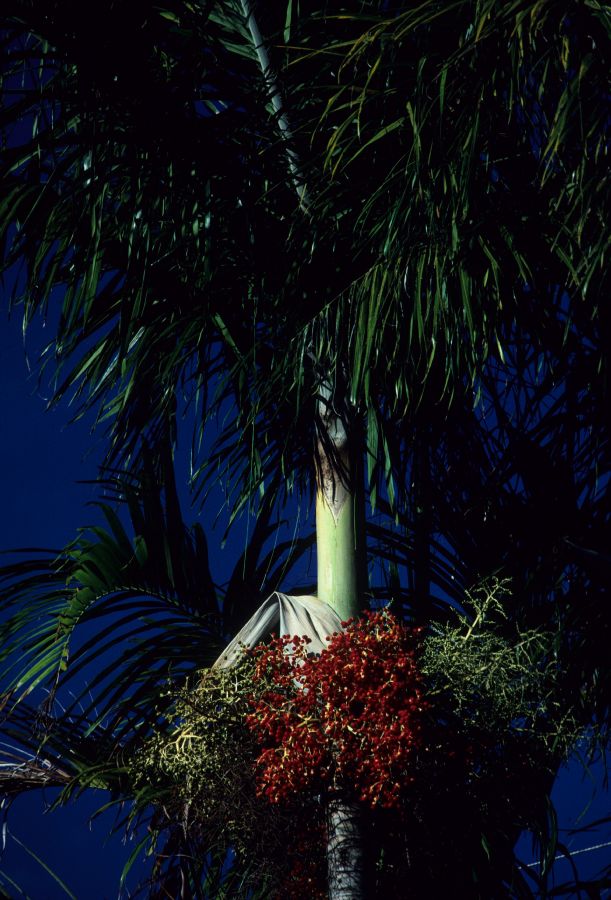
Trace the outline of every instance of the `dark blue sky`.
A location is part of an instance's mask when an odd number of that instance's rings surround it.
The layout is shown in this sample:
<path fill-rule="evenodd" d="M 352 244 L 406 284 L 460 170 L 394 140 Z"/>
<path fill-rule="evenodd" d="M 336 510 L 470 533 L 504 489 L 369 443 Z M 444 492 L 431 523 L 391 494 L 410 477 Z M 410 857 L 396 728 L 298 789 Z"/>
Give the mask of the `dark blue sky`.
<path fill-rule="evenodd" d="M 94 487 L 76 482 L 95 478 L 100 451 L 92 442 L 89 421 L 66 427 L 69 412 L 66 408 L 47 412 L 35 377 L 28 374 L 18 314 L 7 320 L 4 306 L 0 330 L 0 457 L 2 516 L 0 520 L 0 546 L 3 550 L 19 547 L 59 547 L 73 537 L 77 526 L 95 518 L 97 512 L 91 506 L 84 515 L 85 506 L 94 496 Z M 11 810 L 7 843 L 0 868 L 23 887 L 34 900 L 52 900 L 66 895 L 34 860 L 9 837 L 11 832 L 38 855 L 52 864 L 78 898 L 110 898 L 115 896 L 124 848 L 116 840 L 104 847 L 105 826 L 98 822 L 90 832 L 87 825 L 88 816 L 106 799 L 103 795 L 82 801 L 74 808 L 43 815 L 44 806 L 54 798 L 51 791 L 44 796 L 38 791 L 19 799 Z"/>
<path fill-rule="evenodd" d="M 97 519 L 96 509 L 86 505 L 95 498 L 94 486 L 77 482 L 95 479 L 102 452 L 101 438 L 91 436 L 92 417 L 69 426 L 70 410 L 68 406 L 49 412 L 45 410 L 44 390 L 38 391 L 36 377 L 28 375 L 18 314 L 7 321 L 5 305 L 0 323 L 0 458 L 2 512 L 0 523 L 0 548 L 33 547 L 59 547 L 74 537 L 77 527 Z M 51 865 L 79 900 L 101 900 L 116 897 L 120 873 L 131 848 L 123 845 L 118 836 L 106 840 L 112 818 L 108 815 L 88 826 L 89 816 L 108 799 L 103 792 L 91 792 L 72 807 L 44 814 L 45 805 L 53 799 L 53 792 L 35 792 L 16 801 L 9 817 L 9 834 L 0 869 L 20 884 L 34 900 L 59 900 L 67 895 L 32 858 L 10 837 L 10 832 Z M 563 829 L 571 827 L 590 800 L 603 775 L 599 767 L 593 779 L 583 774 L 578 763 L 561 772 L 555 793 Z M 560 838 L 571 848 L 576 849 L 611 841 L 611 825 L 588 834 L 572 838 L 563 832 Z M 611 855 L 611 846 L 575 857 L 584 877 L 599 869 Z M 608 813 L 608 798 L 599 791 L 582 821 L 594 820 Z M 35 359 L 36 342 L 44 343 L 45 333 L 38 324 L 28 345 Z M 520 843 L 520 855 L 526 862 L 534 858 L 528 837 Z M 556 872 L 560 881 L 569 877 L 569 864 L 559 863 Z M 233 542 L 237 551 L 241 539 L 237 534 Z"/>

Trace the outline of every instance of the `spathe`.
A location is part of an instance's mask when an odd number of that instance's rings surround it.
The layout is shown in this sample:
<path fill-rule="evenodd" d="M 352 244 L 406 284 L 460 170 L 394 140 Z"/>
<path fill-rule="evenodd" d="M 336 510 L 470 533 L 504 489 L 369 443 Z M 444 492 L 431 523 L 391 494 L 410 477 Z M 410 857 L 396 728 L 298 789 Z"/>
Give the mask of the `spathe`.
<path fill-rule="evenodd" d="M 272 632 L 282 635 L 307 636 L 311 641 L 308 650 L 313 653 L 320 653 L 327 645 L 327 637 L 343 630 L 340 618 L 328 604 L 314 596 L 294 596 L 275 592 L 269 596 L 232 640 L 212 666 L 217 669 L 231 668 L 239 659 L 245 646 L 251 647 L 269 638 Z"/>

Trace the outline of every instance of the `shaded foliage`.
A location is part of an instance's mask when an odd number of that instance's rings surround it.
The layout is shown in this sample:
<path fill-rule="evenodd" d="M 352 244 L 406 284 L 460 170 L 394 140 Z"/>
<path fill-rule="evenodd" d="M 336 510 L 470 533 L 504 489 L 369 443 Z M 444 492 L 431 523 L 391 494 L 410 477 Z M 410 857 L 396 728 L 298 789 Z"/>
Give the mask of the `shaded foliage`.
<path fill-rule="evenodd" d="M 464 2 L 448 5 L 361 4 L 358 14 L 330 4 L 288 4 L 259 11 L 292 127 L 291 148 L 309 192 L 307 211 L 301 209 L 289 174 L 286 148 L 240 5 L 227 0 L 200 8 L 180 1 L 155 11 L 121 3 L 110 5 L 93 52 L 89 27 L 71 3 L 44 10 L 22 0 L 3 12 L 6 30 L 5 96 L 2 228 L 7 261 L 24 264 L 27 320 L 62 287 L 59 333 L 48 353 L 59 364 L 58 395 L 71 388 L 102 404 L 113 423 L 111 452 L 117 459 L 135 454 L 141 437 L 172 429 L 177 391 L 202 400 L 197 431 L 207 421 L 213 390 L 239 411 L 221 439 L 217 460 L 247 496 L 280 470 L 289 482 L 308 477 L 320 371 L 333 382 L 333 402 L 349 419 L 366 415 L 370 477 L 400 491 L 405 483 L 401 447 L 418 408 L 462 393 L 462 378 L 472 380 L 490 354 L 507 343 L 515 321 L 539 342 L 567 297 L 570 315 L 606 325 L 604 252 L 606 83 L 603 48 L 608 46 L 608 14 L 598 3 L 549 4 Z M 123 46 L 139 48 L 136 54 L 107 51 L 119 32 Z"/>
<path fill-rule="evenodd" d="M 155 8 L 122 0 L 100 6 L 94 23 L 76 3 L 11 0 L 2 9 L 0 237 L 4 272 L 13 278 L 26 326 L 39 311 L 58 326 L 44 357 L 58 397 L 75 394 L 108 428 L 109 460 L 132 475 L 111 478 L 107 488 L 126 499 L 131 527 L 105 502 L 106 525 L 84 530 L 66 551 L 33 555 L 1 571 L 4 732 L 31 755 L 5 772 L 7 791 L 28 789 L 47 777 L 70 793 L 93 783 L 137 801 L 132 818 L 152 816 L 153 829 L 169 825 L 155 792 L 126 782 L 123 761 L 157 720 L 162 686 L 208 663 L 264 595 L 280 586 L 311 539 L 271 543 L 281 501 L 311 492 L 321 384 L 330 386 L 330 402 L 361 442 L 369 484 L 368 554 L 372 605 L 393 604 L 403 617 L 442 628 L 464 601 L 466 587 L 494 574 L 512 578 L 513 590 L 499 640 L 532 628 L 555 633 L 562 702 L 581 725 L 608 725 L 609 443 L 609 315 L 605 303 L 609 12 L 593 0 L 552 2 L 360 3 L 261 4 L 256 13 L 275 72 L 263 74 L 242 4 L 228 0 L 199 5 L 177 0 Z M 186 408 L 193 422 L 194 485 L 203 499 L 218 478 L 232 486 L 231 515 L 253 508 L 259 514 L 250 542 L 224 589 L 213 582 L 203 530 L 184 526 L 173 482 L 171 451 Z M 236 894 L 243 886 L 221 847 L 202 855 L 202 834 L 171 821 L 155 863 L 153 893 Z M 432 831 L 420 830 L 412 856 L 426 873 L 439 820 L 454 834 L 478 821 L 477 802 L 461 782 L 429 775 Z M 501 802 L 465 841 L 477 865 L 510 879 L 513 836 Z M 554 773 L 542 784 L 535 764 L 506 802 L 517 805 L 536 792 L 538 828 L 548 863 L 558 845 L 548 798 Z M 546 894 L 545 878 L 531 887 L 515 873 L 514 895 Z M 281 133 L 274 89 L 278 87 L 292 128 Z M 390 846 L 394 825 L 382 816 L 373 831 Z M 453 859 L 443 874 L 453 891 L 458 866 Z M 517 749 L 498 764 L 519 771 Z"/>

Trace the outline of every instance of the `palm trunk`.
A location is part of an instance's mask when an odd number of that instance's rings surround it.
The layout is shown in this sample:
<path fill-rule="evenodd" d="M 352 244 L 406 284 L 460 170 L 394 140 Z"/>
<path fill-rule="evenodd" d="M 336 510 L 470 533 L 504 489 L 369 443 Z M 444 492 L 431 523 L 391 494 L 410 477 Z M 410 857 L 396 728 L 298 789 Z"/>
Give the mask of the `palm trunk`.
<path fill-rule="evenodd" d="M 325 385 L 321 391 L 320 417 L 324 426 L 326 441 L 319 443 L 316 524 L 318 583 L 318 597 L 328 603 L 343 620 L 357 616 L 362 608 L 366 574 L 363 490 L 358 455 L 350 444 L 348 433 L 341 418 L 331 410 L 330 391 Z M 364 896 L 362 831 L 358 804 L 336 795 L 328 800 L 327 811 L 328 842 L 327 847 L 328 886 L 329 900 L 358 900 Z"/>
<path fill-rule="evenodd" d="M 319 416 L 325 432 L 325 440 L 319 444 L 316 525 L 318 572 L 318 597 L 330 605 L 343 621 L 359 615 L 363 605 L 363 594 L 366 576 L 364 503 L 361 470 L 358 449 L 350 445 L 346 424 L 333 408 L 331 387 L 326 380 L 320 386 Z M 328 900 L 359 900 L 364 897 L 361 830 L 357 805 L 338 797 L 329 800 L 327 812 L 328 842 Z M 302 211 L 307 214 L 309 207 L 307 188 L 302 176 L 300 162 L 291 145 L 291 131 L 277 80 L 272 68 L 267 50 L 252 9 L 251 0 L 241 0 L 243 14 L 272 103 L 280 133 L 285 140 L 285 150 L 290 174 Z M 335 452 L 328 453 L 331 444 Z"/>
<path fill-rule="evenodd" d="M 328 893 L 329 900 L 358 900 L 365 897 L 363 871 L 363 850 L 361 816 L 361 810 L 355 802 L 350 802 L 340 797 L 328 799 L 327 808 L 327 847 Z"/>

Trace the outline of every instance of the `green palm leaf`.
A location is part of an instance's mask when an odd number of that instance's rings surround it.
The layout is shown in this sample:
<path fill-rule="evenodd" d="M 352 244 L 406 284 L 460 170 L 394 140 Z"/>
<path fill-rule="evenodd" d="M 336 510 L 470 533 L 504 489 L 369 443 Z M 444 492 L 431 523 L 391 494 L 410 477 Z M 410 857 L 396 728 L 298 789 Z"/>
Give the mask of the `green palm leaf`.
<path fill-rule="evenodd" d="M 372 410 L 369 434 L 388 487 L 400 485 L 400 441 L 384 442 L 379 426 L 404 432 L 413 412 L 445 397 L 446 406 L 507 338 L 514 321 L 541 337 L 557 310 L 553 303 L 529 304 L 525 283 L 535 294 L 567 290 L 571 316 L 598 309 L 604 288 L 605 129 L 605 65 L 592 48 L 608 42 L 609 16 L 597 4 L 555 6 L 464 1 L 442 6 L 432 1 L 391 15 L 372 2 L 355 14 L 310 4 L 291 11 L 291 47 L 278 47 L 286 22 L 277 11 L 260 12 L 259 27 L 268 42 L 285 108 L 293 123 L 294 156 L 289 158 L 241 5 L 224 1 L 197 11 L 187 3 L 156 11 L 112 7 L 104 36 L 120 15 L 122 40 L 131 47 L 136 29 L 141 77 L 129 80 L 118 59 L 113 69 L 83 57 L 87 24 L 57 8 L 52 25 L 25 2 L 4 14 L 10 26 L 6 91 L 17 91 L 6 111 L 5 200 L 1 229 L 8 244 L 7 263 L 25 261 L 28 281 L 26 320 L 48 303 L 56 286 L 66 290 L 57 337 L 47 356 L 59 362 L 58 396 L 75 388 L 86 403 L 103 404 L 117 460 L 138 453 L 142 434 L 154 445 L 172 431 L 177 390 L 201 399 L 196 428 L 210 433 L 211 416 L 235 402 L 242 436 L 231 469 L 246 498 L 268 483 L 279 466 L 289 480 L 307 478 L 319 372 L 331 377 L 338 404 L 348 403 L 347 413 Z M 297 160 L 308 191 L 309 216 L 297 204 L 287 159 Z M 27 115 L 38 116 L 34 135 L 17 140 L 15 125 Z M 45 78 L 33 88 L 20 73 L 35 72 L 42 59 Z"/>

